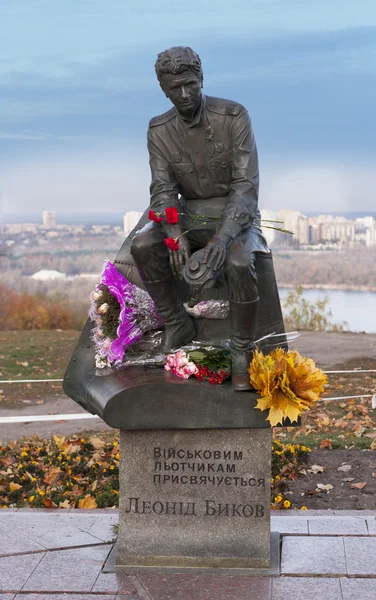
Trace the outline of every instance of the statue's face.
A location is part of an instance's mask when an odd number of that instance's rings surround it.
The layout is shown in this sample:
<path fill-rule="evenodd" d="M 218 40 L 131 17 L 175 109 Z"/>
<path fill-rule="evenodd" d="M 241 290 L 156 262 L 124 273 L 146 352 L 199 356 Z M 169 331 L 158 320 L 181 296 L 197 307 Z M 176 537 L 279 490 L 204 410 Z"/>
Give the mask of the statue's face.
<path fill-rule="evenodd" d="M 202 82 L 200 77 L 192 71 L 188 70 L 178 75 L 167 73 L 163 74 L 160 85 L 166 96 L 173 104 L 181 115 L 186 118 L 192 118 L 201 104 L 202 94 Z"/>

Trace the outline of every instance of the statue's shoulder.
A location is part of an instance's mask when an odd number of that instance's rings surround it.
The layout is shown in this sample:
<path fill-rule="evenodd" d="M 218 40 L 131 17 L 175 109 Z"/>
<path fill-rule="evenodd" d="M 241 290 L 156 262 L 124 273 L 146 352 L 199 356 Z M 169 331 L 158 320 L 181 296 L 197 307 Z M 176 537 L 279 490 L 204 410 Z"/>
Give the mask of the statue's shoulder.
<path fill-rule="evenodd" d="M 237 116 L 246 109 L 241 104 L 230 100 L 219 98 L 214 97 L 206 96 L 206 106 L 208 111 L 214 112 L 220 114 Z"/>
<path fill-rule="evenodd" d="M 168 111 L 162 114 L 151 119 L 149 123 L 149 128 L 155 127 L 159 125 L 161 125 L 169 121 L 175 117 L 177 112 L 175 106 Z"/>

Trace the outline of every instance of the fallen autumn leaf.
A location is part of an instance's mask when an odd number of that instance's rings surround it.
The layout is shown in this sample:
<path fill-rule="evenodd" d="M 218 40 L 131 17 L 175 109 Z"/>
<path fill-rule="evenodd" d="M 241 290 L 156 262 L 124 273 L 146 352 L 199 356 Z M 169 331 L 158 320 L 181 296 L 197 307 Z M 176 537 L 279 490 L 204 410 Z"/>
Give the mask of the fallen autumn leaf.
<path fill-rule="evenodd" d="M 367 484 L 367 482 L 358 482 L 360 483 L 356 483 L 350 484 L 350 488 L 355 489 L 357 489 L 362 490 Z"/>

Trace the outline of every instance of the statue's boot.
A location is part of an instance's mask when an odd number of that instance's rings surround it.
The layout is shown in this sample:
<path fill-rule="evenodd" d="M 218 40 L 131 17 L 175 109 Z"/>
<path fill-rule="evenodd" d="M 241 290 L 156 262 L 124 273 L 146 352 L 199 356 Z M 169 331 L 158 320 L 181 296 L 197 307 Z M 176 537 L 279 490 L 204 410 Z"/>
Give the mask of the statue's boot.
<path fill-rule="evenodd" d="M 232 364 L 232 386 L 235 391 L 248 391 L 253 389 L 250 383 L 250 377 L 248 371 L 253 355 L 259 303 L 258 297 L 257 300 L 250 302 L 238 302 L 230 301 L 231 342 L 230 349 Z"/>
<path fill-rule="evenodd" d="M 166 277 L 157 281 L 143 281 L 145 287 L 155 303 L 158 311 L 164 322 L 164 329 L 160 349 L 164 353 L 178 348 L 192 341 L 195 335 L 195 328 L 192 319 L 187 313 L 178 292 L 177 284 L 172 273 Z"/>

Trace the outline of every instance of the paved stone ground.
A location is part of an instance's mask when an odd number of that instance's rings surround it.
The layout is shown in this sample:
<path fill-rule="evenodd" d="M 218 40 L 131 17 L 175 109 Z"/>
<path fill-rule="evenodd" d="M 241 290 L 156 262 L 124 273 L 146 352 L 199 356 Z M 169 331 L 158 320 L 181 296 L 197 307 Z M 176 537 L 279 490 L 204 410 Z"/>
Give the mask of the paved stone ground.
<path fill-rule="evenodd" d="M 272 515 L 272 529 L 282 535 L 281 577 L 261 578 L 247 576 L 204 574 L 178 574 L 146 573 L 135 576 L 102 573 L 101 569 L 112 547 L 115 536 L 113 526 L 118 520 L 117 512 L 112 510 L 81 511 L 77 510 L 51 512 L 40 509 L 2 509 L 0 513 L 0 600 L 266 600 L 316 600 L 321 597 L 331 600 L 376 600 L 376 511 L 288 511 Z"/>

